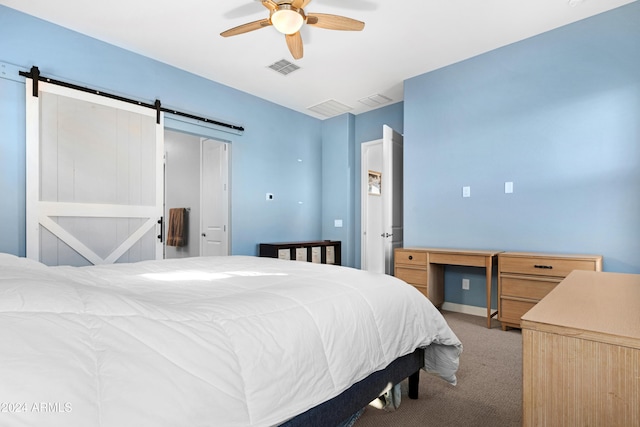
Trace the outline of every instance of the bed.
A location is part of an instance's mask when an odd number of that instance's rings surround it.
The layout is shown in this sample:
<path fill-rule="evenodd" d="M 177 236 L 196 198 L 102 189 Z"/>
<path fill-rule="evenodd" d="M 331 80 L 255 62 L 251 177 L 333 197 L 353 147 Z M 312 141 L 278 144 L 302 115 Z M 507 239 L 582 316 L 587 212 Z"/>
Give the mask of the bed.
<path fill-rule="evenodd" d="M 338 425 L 387 385 L 396 383 L 422 369 L 454 384 L 462 345 L 435 307 L 411 286 L 395 278 L 344 267 L 246 256 L 204 257 L 86 267 L 48 267 L 35 261 L 0 253 L 0 426 L 213 426 Z M 411 383 L 411 393 L 416 395 L 416 382 Z"/>

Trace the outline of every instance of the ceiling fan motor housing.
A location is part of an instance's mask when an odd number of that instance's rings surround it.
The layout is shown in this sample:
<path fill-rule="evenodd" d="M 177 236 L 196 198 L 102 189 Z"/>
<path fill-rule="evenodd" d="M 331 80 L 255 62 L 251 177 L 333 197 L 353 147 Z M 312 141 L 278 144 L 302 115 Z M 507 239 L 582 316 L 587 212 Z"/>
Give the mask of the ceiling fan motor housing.
<path fill-rule="evenodd" d="M 276 10 L 271 11 L 270 18 L 272 25 L 280 32 L 284 34 L 293 34 L 299 31 L 306 20 L 306 17 L 303 10 L 294 7 L 290 4 L 284 3 L 286 4 L 279 4 Z"/>

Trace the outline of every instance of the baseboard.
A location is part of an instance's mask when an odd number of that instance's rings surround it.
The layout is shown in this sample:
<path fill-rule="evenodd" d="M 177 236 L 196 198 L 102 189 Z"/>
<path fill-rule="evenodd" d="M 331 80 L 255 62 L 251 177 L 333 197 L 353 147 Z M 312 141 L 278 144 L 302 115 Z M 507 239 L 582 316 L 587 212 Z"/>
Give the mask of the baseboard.
<path fill-rule="evenodd" d="M 442 306 L 443 310 L 461 313 L 473 315 L 483 317 L 487 317 L 487 311 L 485 307 L 472 306 L 468 305 L 458 304 L 456 303 L 444 302 Z"/>

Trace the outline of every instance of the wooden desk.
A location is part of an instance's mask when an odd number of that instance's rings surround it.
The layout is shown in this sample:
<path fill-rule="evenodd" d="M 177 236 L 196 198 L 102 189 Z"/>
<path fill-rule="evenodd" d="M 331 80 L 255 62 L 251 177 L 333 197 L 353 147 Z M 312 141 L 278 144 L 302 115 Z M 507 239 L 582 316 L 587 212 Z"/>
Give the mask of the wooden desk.
<path fill-rule="evenodd" d="M 523 425 L 586 426 L 640 426 L 640 420 L 640 294 L 640 275 L 583 271 L 575 270 L 521 318 L 523 346 Z"/>
<path fill-rule="evenodd" d="M 480 267 L 484 267 L 486 271 L 487 327 L 491 329 L 491 318 L 495 316 L 497 312 L 492 313 L 491 302 L 492 276 L 493 265 L 501 251 L 428 248 L 398 248 L 395 252 L 395 275 L 404 279 L 404 269 L 412 269 L 411 264 L 417 261 L 416 265 L 424 259 L 426 267 L 426 282 L 420 286 L 408 281 L 418 287 L 424 287 L 431 294 L 436 296 L 434 301 L 431 295 L 427 295 L 435 305 L 442 304 L 444 284 L 444 265 L 450 265 Z M 413 254 L 421 254 L 417 257 Z"/>

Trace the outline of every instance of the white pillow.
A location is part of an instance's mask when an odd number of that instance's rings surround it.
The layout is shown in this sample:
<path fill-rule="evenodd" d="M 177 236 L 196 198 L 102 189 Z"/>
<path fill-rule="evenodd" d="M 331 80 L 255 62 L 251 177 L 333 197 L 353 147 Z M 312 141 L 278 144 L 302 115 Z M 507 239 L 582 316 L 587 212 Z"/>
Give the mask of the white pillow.
<path fill-rule="evenodd" d="M 0 267 L 19 267 L 27 269 L 45 269 L 48 267 L 46 265 L 34 260 L 23 257 L 19 257 L 15 255 L 11 254 L 5 253 L 0 252 Z"/>

